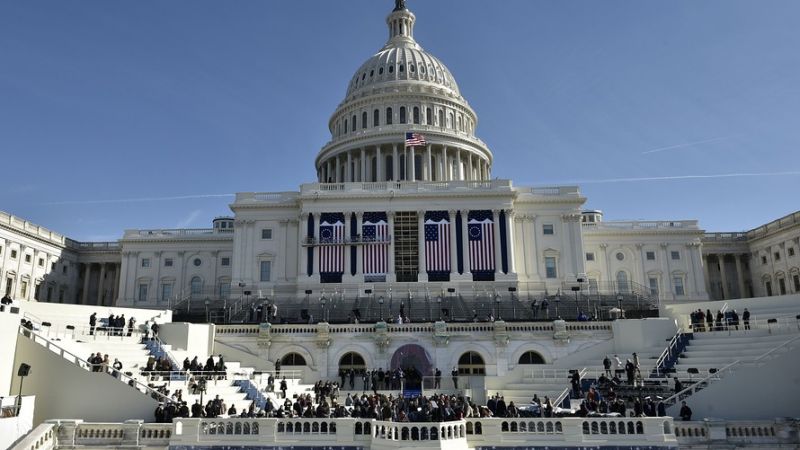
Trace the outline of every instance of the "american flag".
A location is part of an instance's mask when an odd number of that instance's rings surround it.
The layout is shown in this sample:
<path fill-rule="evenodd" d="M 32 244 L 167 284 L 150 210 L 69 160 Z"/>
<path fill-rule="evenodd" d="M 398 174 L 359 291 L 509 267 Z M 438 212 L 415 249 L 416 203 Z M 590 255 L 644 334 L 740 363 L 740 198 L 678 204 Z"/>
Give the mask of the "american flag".
<path fill-rule="evenodd" d="M 494 249 L 494 233 L 492 215 L 492 211 L 470 211 L 468 221 L 469 257 L 471 272 L 487 272 L 495 270 Z"/>
<path fill-rule="evenodd" d="M 335 244 L 333 245 L 321 245 L 319 248 L 319 273 L 344 273 L 344 268 L 345 248 L 344 244 L 345 228 L 342 214 L 323 214 L 320 220 L 320 244 Z"/>
<path fill-rule="evenodd" d="M 450 258 L 450 225 L 448 213 L 445 211 L 430 211 L 425 213 L 425 223 L 424 227 L 425 239 L 425 251 L 427 272 L 449 272 L 451 263 Z"/>
<path fill-rule="evenodd" d="M 386 274 L 388 269 L 388 249 L 389 229 L 386 214 L 378 212 L 373 213 L 368 212 L 364 213 L 362 228 L 362 239 L 365 243 L 362 245 L 363 267 L 363 272 L 367 275 L 373 275 Z"/>
<path fill-rule="evenodd" d="M 425 145 L 426 143 L 425 137 L 423 135 L 416 133 L 410 132 L 406 134 L 405 146 L 408 147 Z"/>

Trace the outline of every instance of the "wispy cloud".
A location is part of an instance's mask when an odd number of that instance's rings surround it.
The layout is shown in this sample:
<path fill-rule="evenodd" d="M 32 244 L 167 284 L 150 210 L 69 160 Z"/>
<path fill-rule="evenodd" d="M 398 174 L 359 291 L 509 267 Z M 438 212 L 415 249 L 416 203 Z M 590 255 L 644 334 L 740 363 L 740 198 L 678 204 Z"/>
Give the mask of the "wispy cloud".
<path fill-rule="evenodd" d="M 737 173 L 715 174 L 680 175 L 670 176 L 642 177 L 618 178 L 597 179 L 577 180 L 559 181 L 550 184 L 597 184 L 612 183 L 635 182 L 670 181 L 700 179 L 718 179 L 729 178 L 779 176 L 800 176 L 800 171 L 786 171 L 782 172 L 743 172 Z"/>
<path fill-rule="evenodd" d="M 201 214 L 202 210 L 197 209 L 192 211 L 184 218 L 177 222 L 175 228 L 188 228 Z"/>
<path fill-rule="evenodd" d="M 91 204 L 103 204 L 126 203 L 149 202 L 173 201 L 197 199 L 216 198 L 234 197 L 236 194 L 195 194 L 191 195 L 156 197 L 129 198 L 115 199 L 100 199 L 78 200 L 71 200 L 51 202 L 42 203 L 42 205 L 68 205 Z"/>
<path fill-rule="evenodd" d="M 737 135 L 732 135 L 730 136 L 725 136 L 708 139 L 685 143 L 657 148 L 645 151 L 640 154 L 648 154 L 673 150 L 691 147 L 713 142 L 728 140 L 737 137 Z"/>

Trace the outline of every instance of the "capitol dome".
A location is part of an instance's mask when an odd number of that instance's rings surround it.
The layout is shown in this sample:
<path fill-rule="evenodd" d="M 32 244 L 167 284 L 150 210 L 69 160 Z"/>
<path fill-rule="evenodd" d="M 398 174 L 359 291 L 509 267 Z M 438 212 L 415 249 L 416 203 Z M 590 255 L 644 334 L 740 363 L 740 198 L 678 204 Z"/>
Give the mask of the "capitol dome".
<path fill-rule="evenodd" d="M 491 176 L 492 154 L 486 145 L 474 135 L 478 117 L 462 96 L 454 77 L 441 61 L 423 49 L 415 40 L 413 35 L 416 16 L 404 6 L 402 1 L 386 19 L 389 30 L 389 39 L 381 49 L 362 64 L 350 80 L 345 97 L 329 120 L 329 128 L 332 138 L 320 151 L 315 162 L 319 182 L 333 183 L 352 182 L 489 180 Z M 414 133 L 422 138 L 414 142 L 414 146 L 406 146 L 406 133 Z"/>

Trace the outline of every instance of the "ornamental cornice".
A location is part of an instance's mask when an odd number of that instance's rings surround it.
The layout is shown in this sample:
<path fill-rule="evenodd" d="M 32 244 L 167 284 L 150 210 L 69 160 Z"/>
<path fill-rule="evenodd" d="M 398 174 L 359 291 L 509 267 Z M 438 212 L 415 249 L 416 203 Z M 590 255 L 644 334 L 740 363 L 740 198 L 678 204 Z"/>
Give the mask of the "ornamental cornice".
<path fill-rule="evenodd" d="M 121 239 L 119 243 L 161 243 L 184 242 L 216 242 L 233 241 L 233 234 L 229 235 L 220 235 L 198 236 L 175 236 L 151 237 L 140 239 L 133 238 Z"/>
<path fill-rule="evenodd" d="M 606 236 L 679 236 L 691 235 L 702 236 L 702 230 L 697 230 L 661 229 L 588 229 L 584 228 L 581 233 L 585 236 L 591 236 L 593 237 Z"/>
<path fill-rule="evenodd" d="M 567 213 L 561 215 L 562 220 L 566 222 L 579 222 L 581 219 L 581 214 L 579 213 Z"/>
<path fill-rule="evenodd" d="M 405 193 L 398 191 L 394 191 L 394 198 L 412 199 L 417 198 L 421 199 L 446 197 L 453 198 L 508 198 L 513 199 L 517 193 L 511 191 L 472 191 L 460 192 L 456 191 L 436 192 L 421 192 Z M 374 193 L 357 193 L 352 191 L 347 193 L 335 194 L 332 192 L 327 193 L 323 196 L 305 195 L 299 198 L 304 201 L 325 200 L 340 200 L 363 199 L 385 199 L 391 196 L 391 191 L 382 191 Z"/>
<path fill-rule="evenodd" d="M 391 107 L 399 103 L 404 103 L 412 101 L 420 102 L 420 105 L 448 106 L 461 112 L 470 115 L 473 120 L 477 121 L 477 116 L 475 112 L 464 98 L 459 96 L 459 100 L 453 100 L 452 97 L 443 96 L 435 93 L 405 92 L 394 91 L 380 93 L 341 103 L 336 109 L 331 118 L 329 124 L 335 123 L 337 116 L 342 115 L 346 112 L 351 114 L 355 110 L 361 113 L 364 108 L 387 107 Z M 435 102 L 431 104 L 431 99 Z M 406 106 L 402 104 L 398 106 Z"/>

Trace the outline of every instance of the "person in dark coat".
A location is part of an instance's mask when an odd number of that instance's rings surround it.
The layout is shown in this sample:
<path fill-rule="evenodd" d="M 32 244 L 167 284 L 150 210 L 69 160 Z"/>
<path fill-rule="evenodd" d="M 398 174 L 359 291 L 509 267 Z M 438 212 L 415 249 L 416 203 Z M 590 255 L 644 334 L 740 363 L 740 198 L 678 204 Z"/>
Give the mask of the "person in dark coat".
<path fill-rule="evenodd" d="M 95 312 L 96 313 L 92 313 L 89 319 L 90 331 L 89 335 L 93 335 L 97 321 L 97 313 Z"/>
<path fill-rule="evenodd" d="M 749 311 L 746 307 L 743 312 L 742 317 L 743 321 L 745 330 L 750 330 L 750 313 Z"/>
<path fill-rule="evenodd" d="M 683 421 L 689 421 L 691 420 L 692 412 L 691 408 L 689 407 L 685 401 L 683 401 L 682 404 L 679 415 Z"/>

